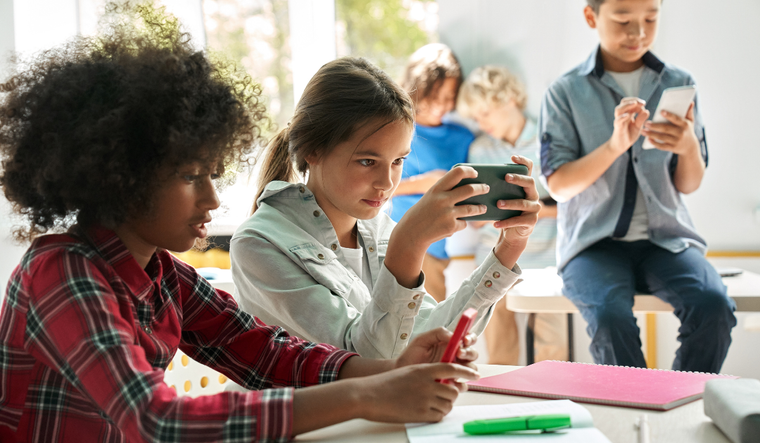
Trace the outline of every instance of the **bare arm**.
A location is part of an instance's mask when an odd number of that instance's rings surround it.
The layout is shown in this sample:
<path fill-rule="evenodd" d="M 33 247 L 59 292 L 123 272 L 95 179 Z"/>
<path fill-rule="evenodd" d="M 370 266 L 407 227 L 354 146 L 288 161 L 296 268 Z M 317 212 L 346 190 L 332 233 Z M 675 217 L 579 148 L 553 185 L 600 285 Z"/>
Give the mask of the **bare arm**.
<path fill-rule="evenodd" d="M 558 210 L 556 204 L 548 205 L 541 201 L 540 200 L 541 208 L 538 214 L 538 219 L 545 218 L 557 218 Z"/>

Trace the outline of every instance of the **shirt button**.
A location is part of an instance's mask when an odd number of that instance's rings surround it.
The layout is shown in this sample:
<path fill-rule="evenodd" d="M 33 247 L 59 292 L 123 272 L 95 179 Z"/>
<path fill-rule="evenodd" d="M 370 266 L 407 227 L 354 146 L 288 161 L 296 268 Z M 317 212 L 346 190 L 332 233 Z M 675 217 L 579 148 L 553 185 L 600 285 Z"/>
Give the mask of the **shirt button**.
<path fill-rule="evenodd" d="M 413 302 L 411 302 L 408 304 L 408 308 L 410 309 L 414 309 L 416 306 L 417 305 Z"/>
<path fill-rule="evenodd" d="M 406 340 L 408 338 L 408 334 L 406 333 L 402 333 L 400 336 L 400 337 L 402 340 Z"/>
<path fill-rule="evenodd" d="M 324 260 L 325 256 L 322 254 L 320 253 L 317 255 L 318 259 L 323 260 Z"/>
<path fill-rule="evenodd" d="M 490 287 L 492 286 L 492 281 L 490 280 L 488 280 L 484 283 L 485 287 L 491 288 Z"/>
<path fill-rule="evenodd" d="M 331 247 L 332 250 L 335 251 L 337 250 L 337 244 L 332 244 Z"/>
<path fill-rule="evenodd" d="M 494 278 L 500 278 L 500 273 L 497 271 L 492 274 Z"/>
<path fill-rule="evenodd" d="M 415 294 L 413 297 L 414 300 L 418 300 L 420 298 L 420 294 Z"/>
<path fill-rule="evenodd" d="M 368 248 L 369 252 L 374 252 L 374 247 L 371 246 Z"/>
<path fill-rule="evenodd" d="M 299 192 L 302 193 L 306 192 L 305 191 L 305 190 L 304 186 L 300 186 L 299 188 Z"/>
<path fill-rule="evenodd" d="M 316 210 L 313 213 L 313 214 L 315 217 L 319 217 L 320 215 L 320 211 Z"/>
<path fill-rule="evenodd" d="M 151 334 L 152 332 L 151 328 L 147 326 L 146 326 L 143 328 L 144 330 L 147 334 Z"/>

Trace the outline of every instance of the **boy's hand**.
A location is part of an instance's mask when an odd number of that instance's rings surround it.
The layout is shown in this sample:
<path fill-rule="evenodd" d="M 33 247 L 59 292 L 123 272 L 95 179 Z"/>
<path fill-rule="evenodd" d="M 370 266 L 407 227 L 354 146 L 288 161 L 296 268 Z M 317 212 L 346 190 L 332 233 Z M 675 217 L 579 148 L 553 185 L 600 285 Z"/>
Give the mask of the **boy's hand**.
<path fill-rule="evenodd" d="M 681 155 L 689 155 L 699 152 L 699 142 L 694 131 L 694 114 L 693 109 L 694 105 L 692 101 L 685 118 L 683 118 L 663 110 L 662 114 L 670 123 L 654 123 L 648 120 L 644 125 L 642 134 L 650 139 L 653 145 L 658 149 L 675 153 Z"/>
<path fill-rule="evenodd" d="M 395 365 L 396 368 L 423 363 L 434 363 L 440 361 L 447 346 L 452 336 L 452 332 L 443 327 L 439 327 L 430 331 L 428 331 L 415 338 L 398 358 Z M 477 369 L 474 363 L 478 356 L 477 351 L 472 347 L 477 340 L 476 334 L 470 333 L 464 337 L 462 345 L 457 353 L 455 362 L 460 365 L 467 366 L 475 370 Z"/>
<path fill-rule="evenodd" d="M 615 109 L 614 114 L 615 116 L 613 133 L 609 141 L 609 145 L 613 152 L 619 156 L 630 148 L 634 144 L 641 134 L 642 128 L 651 113 L 645 107 L 646 102 L 640 98 L 634 97 L 624 97 Z"/>

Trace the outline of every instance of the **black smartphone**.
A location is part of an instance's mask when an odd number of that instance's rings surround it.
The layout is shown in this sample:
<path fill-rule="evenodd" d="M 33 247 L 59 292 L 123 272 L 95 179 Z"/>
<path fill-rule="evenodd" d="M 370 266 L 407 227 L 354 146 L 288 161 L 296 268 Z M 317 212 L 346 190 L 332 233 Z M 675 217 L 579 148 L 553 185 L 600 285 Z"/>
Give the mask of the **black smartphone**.
<path fill-rule="evenodd" d="M 455 187 L 475 183 L 484 183 L 490 185 L 489 193 L 470 198 L 456 204 L 458 205 L 471 204 L 486 204 L 487 210 L 484 214 L 463 218 L 468 221 L 483 220 L 493 221 L 504 220 L 521 214 L 523 211 L 498 209 L 497 204 L 499 200 L 522 199 L 526 197 L 523 187 L 506 182 L 505 175 L 509 173 L 514 174 L 529 175 L 527 166 L 519 164 L 483 164 L 461 163 L 453 166 L 468 166 L 474 168 L 478 173 L 478 177 L 471 179 L 464 179 Z"/>

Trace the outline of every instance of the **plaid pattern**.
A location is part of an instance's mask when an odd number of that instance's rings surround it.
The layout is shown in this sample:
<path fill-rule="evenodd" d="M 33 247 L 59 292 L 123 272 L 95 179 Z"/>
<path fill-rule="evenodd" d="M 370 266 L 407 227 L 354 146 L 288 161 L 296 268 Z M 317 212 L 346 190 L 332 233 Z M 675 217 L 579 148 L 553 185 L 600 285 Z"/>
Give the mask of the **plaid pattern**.
<path fill-rule="evenodd" d="M 49 235 L 35 240 L 12 275 L 0 317 L 0 441 L 79 442 L 158 441 L 162 442 L 255 441 L 287 441 L 291 436 L 293 388 L 334 381 L 343 362 L 353 354 L 288 336 L 282 328 L 269 326 L 239 310 L 231 295 L 214 289 L 191 268 L 164 251 L 157 252 L 143 271 L 114 233 L 99 227 L 85 232 L 76 228 L 66 235 Z M 178 399 L 174 391 L 163 383 L 164 369 L 179 348 L 194 359 L 217 370 L 246 387 L 267 390 L 245 393 L 227 392 L 208 397 Z"/>

